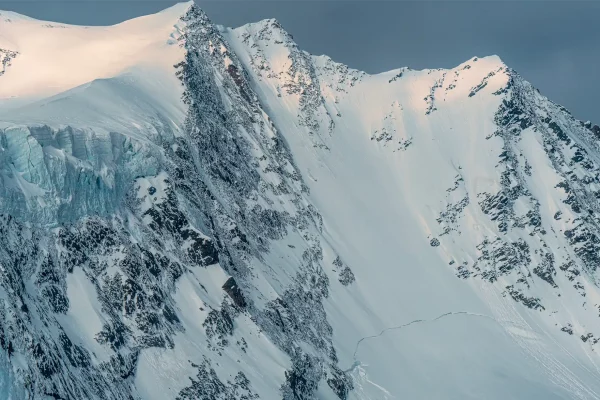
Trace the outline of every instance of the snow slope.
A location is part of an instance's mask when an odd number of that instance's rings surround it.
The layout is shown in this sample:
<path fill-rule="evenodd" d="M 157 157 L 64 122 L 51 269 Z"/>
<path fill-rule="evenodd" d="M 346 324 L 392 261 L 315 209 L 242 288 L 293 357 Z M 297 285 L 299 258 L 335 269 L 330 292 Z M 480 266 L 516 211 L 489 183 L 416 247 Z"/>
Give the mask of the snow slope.
<path fill-rule="evenodd" d="M 0 98 L 41 97 L 45 98 L 88 83 L 98 79 L 106 79 L 121 75 L 131 68 L 146 67 L 162 71 L 165 79 L 172 76 L 172 65 L 182 58 L 182 49 L 176 44 L 181 24 L 179 20 L 189 5 L 182 3 L 158 14 L 138 18 L 110 27 L 98 27 L 76 26 L 39 21 L 8 12 L 0 14 L 3 27 L 0 42 L 0 48 L 18 53 L 11 63 L 11 79 L 7 79 L 0 90 Z"/>
<path fill-rule="evenodd" d="M 582 334 L 597 330 L 597 307 L 576 292 L 563 276 L 559 292 L 531 273 L 541 257 L 523 265 L 523 274 L 540 298 L 553 305 L 541 312 L 531 311 L 513 301 L 505 291 L 516 279 L 502 278 L 502 282 L 473 282 L 469 284 L 454 278 L 455 265 L 475 265 L 483 252 L 480 243 L 507 236 L 513 241 L 525 239 L 538 254 L 546 246 L 532 239 L 532 228 L 502 233 L 480 205 L 482 195 L 502 191 L 503 168 L 500 160 L 511 150 L 531 164 L 527 189 L 534 191 L 535 201 L 520 195 L 514 199 L 516 218 L 533 210 L 532 201 L 553 233 L 547 240 L 557 261 L 570 259 L 562 250 L 565 226 L 552 220 L 556 211 L 566 209 L 560 192 L 551 190 L 561 179 L 547 170 L 550 162 L 536 134 L 529 128 L 514 150 L 498 134 L 496 115 L 504 99 L 501 92 L 508 85 L 512 73 L 497 57 L 475 58 L 451 70 L 399 70 L 372 76 L 352 71 L 324 57 L 313 57 L 305 76 L 288 72 L 306 59 L 274 20 L 227 31 L 227 36 L 254 78 L 277 126 L 281 127 L 300 170 L 306 172 L 313 201 L 324 217 L 324 237 L 354 272 L 357 281 L 348 292 L 331 295 L 330 314 L 346 322 L 333 332 L 338 345 L 349 358 L 341 365 L 369 365 L 356 372 L 373 378 L 360 386 L 374 398 L 381 398 L 380 385 L 394 398 L 410 392 L 409 398 L 468 397 L 529 398 L 534 394 L 543 398 L 595 398 L 598 389 L 594 383 L 597 361 L 590 346 L 574 340 L 558 345 L 567 338 L 559 328 L 574 322 Z M 448 313 L 438 328 L 413 326 L 401 332 L 390 331 L 355 348 L 358 339 L 416 320 L 432 320 Z M 313 84 L 322 98 L 303 99 L 303 92 Z M 589 299 L 598 296 L 595 284 L 580 283 L 590 288 Z M 465 371 L 448 376 L 458 360 Z M 297 92 L 289 87 L 303 78 L 305 82 Z M 506 334 L 510 338 L 505 347 L 498 345 Z M 309 101 L 313 102 L 309 112 L 301 109 Z M 543 388 L 547 376 L 555 383 Z M 497 262 L 508 256 L 499 254 Z M 465 317 L 477 314 L 486 318 Z M 539 376 L 526 377 L 532 371 Z M 292 129 L 303 124 L 308 128 Z M 541 181 L 549 186 L 539 188 Z"/>
<path fill-rule="evenodd" d="M 0 225 L 2 389 L 14 391 L 14 398 L 183 399 L 443 399 L 600 399 L 600 360 L 598 356 L 600 295 L 596 270 L 599 261 L 600 127 L 574 120 L 568 111 L 546 99 L 496 56 L 472 59 L 454 68 L 417 71 L 403 68 L 373 76 L 301 50 L 275 19 L 231 29 L 214 25 L 199 8 L 188 2 L 156 14 L 109 27 L 62 26 L 0 11 L 0 99 Z"/>

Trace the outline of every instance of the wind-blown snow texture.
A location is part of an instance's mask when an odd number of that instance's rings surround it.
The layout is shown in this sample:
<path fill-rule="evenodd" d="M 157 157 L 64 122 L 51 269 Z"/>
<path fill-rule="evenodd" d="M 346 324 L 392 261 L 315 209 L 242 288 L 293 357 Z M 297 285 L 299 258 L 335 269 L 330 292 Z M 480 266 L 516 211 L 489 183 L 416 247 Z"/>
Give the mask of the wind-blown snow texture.
<path fill-rule="evenodd" d="M 231 29 L 213 25 L 199 8 L 190 3 L 110 27 L 77 27 L 34 20 L 0 11 L 0 398 L 81 399 L 467 399 L 600 399 L 600 271 L 600 127 L 575 120 L 565 109 L 548 100 L 496 57 L 474 58 L 453 69 L 416 71 L 404 68 L 373 76 L 301 50 L 275 19 Z"/>

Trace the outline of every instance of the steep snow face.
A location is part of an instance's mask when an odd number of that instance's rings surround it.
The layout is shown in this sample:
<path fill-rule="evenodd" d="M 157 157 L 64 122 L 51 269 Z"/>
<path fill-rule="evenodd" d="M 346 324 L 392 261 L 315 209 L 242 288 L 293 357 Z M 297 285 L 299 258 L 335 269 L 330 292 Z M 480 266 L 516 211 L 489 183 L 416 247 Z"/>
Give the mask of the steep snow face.
<path fill-rule="evenodd" d="M 433 398 L 509 398 L 597 398 L 595 340 L 598 329 L 598 290 L 596 285 L 597 229 L 597 129 L 576 121 L 565 111 L 540 95 L 495 56 L 470 60 L 453 69 L 417 71 L 402 69 L 372 76 L 345 67 L 324 56 L 313 57 L 299 49 L 276 21 L 269 20 L 224 32 L 251 76 L 255 88 L 287 143 L 310 190 L 310 199 L 324 218 L 325 264 L 329 264 L 330 295 L 325 301 L 342 367 L 352 375 L 356 388 L 349 397 L 364 398 Z M 344 287 L 347 266 L 353 272 L 354 282 Z"/>
<path fill-rule="evenodd" d="M 471 59 L 453 69 L 416 71 L 404 68 L 373 76 L 301 50 L 275 19 L 232 29 L 215 26 L 192 2 L 112 27 L 75 27 L 38 21 L 10 13 L 0 12 L 0 344 L 0 392 L 14 398 L 109 399 L 286 399 L 505 398 L 600 399 L 599 319 L 600 295 L 597 284 L 600 198 L 598 127 L 574 120 L 567 111 L 547 100 L 495 56 Z"/>

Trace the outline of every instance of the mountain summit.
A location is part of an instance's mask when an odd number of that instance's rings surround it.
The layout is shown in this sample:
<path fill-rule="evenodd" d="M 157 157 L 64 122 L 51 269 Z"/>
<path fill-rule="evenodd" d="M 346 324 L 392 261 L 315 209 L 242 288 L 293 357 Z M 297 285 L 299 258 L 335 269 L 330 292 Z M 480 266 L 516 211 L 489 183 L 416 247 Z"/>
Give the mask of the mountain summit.
<path fill-rule="evenodd" d="M 565 109 L 551 102 L 496 56 L 471 59 L 455 68 L 417 71 L 403 68 L 373 76 L 301 49 L 275 19 L 231 29 L 216 25 L 192 2 L 109 27 L 69 26 L 0 12 L 0 369 L 0 397 L 15 399 L 287 399 L 600 399 L 600 287 L 600 128 L 574 119 Z"/>

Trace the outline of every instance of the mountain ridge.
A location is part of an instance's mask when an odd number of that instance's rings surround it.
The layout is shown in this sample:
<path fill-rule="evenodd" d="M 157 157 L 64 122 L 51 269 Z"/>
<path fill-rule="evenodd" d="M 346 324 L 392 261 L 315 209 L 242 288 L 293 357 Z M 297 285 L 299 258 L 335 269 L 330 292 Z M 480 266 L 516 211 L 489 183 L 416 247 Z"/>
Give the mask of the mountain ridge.
<path fill-rule="evenodd" d="M 373 76 L 301 50 L 274 19 L 233 29 L 214 25 L 198 7 L 186 2 L 184 15 L 164 24 L 159 15 L 138 19 L 136 30 L 109 37 L 107 52 L 117 62 L 90 81 L 57 93 L 23 104 L 0 103 L 0 313 L 0 392 L 15 398 L 165 399 L 285 399 L 500 398 L 599 399 L 597 348 L 600 334 L 597 264 L 600 256 L 600 147 L 596 130 L 545 98 L 497 57 L 473 58 L 455 68 L 416 71 L 404 68 Z M 0 78 L 0 87 L 19 74 L 16 60 Z M 147 42 L 132 49 L 123 38 L 143 36 Z M 55 68 L 50 79 L 66 72 Z"/>
<path fill-rule="evenodd" d="M 66 24 L 59 24 L 65 28 L 101 30 L 110 29 L 116 29 L 125 26 L 143 22 L 150 19 L 159 19 L 163 17 L 167 19 L 166 24 L 169 24 L 169 18 L 174 18 L 174 20 L 178 20 L 185 14 L 186 10 L 196 4 L 192 1 L 178 3 L 166 9 L 153 14 L 132 19 L 116 24 L 108 26 L 85 26 Z M 227 30 L 242 30 L 250 28 L 255 29 L 264 29 L 269 25 L 278 27 L 282 34 L 293 41 L 293 37 L 286 31 L 276 19 L 272 18 L 268 18 L 255 22 L 251 22 L 235 28 L 227 28 L 220 25 L 216 25 L 218 29 Z M 24 20 L 28 22 L 48 27 L 56 22 L 35 19 L 13 12 L 0 10 L 0 17 L 4 15 L 11 19 Z M 481 57 L 474 57 L 460 64 L 453 68 L 445 69 L 430 69 L 416 70 L 414 71 L 452 70 L 464 66 L 471 60 L 481 58 L 485 59 L 490 58 L 497 58 L 496 62 L 500 65 L 504 65 L 501 59 L 496 55 Z M 363 71 L 356 70 L 349 66 L 333 61 L 338 64 L 343 65 L 347 68 L 357 71 L 362 74 L 373 75 L 390 74 L 399 72 L 401 70 L 410 70 L 410 67 L 400 67 L 389 71 L 385 71 L 374 74 L 369 74 Z M 12 46 L 14 49 L 8 48 L 9 46 L 4 46 L 10 51 L 18 51 L 18 46 Z M 328 58 L 328 55 L 312 55 L 310 56 Z M 5 25 L 5 29 L 9 29 L 11 25 Z M 90 81 L 83 83 L 89 83 Z"/>

